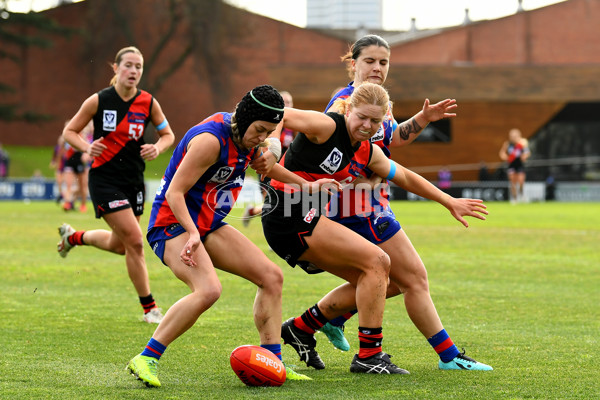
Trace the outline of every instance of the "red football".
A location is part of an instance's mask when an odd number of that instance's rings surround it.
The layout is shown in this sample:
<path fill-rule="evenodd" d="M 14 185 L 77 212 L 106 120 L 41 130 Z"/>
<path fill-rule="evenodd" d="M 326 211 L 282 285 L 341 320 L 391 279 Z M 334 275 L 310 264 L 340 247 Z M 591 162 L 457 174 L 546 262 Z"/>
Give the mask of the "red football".
<path fill-rule="evenodd" d="M 233 350 L 230 356 L 230 362 L 233 370 L 243 383 L 249 386 L 281 386 L 286 380 L 286 370 L 281 360 L 270 351 L 259 346 L 249 345 L 245 345 L 237 347 Z"/>

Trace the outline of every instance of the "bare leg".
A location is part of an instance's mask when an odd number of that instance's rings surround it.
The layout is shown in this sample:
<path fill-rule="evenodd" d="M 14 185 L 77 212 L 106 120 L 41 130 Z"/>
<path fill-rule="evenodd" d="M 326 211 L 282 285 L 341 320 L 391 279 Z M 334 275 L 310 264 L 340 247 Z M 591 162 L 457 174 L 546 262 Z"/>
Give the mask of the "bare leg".
<path fill-rule="evenodd" d="M 338 224 L 323 217 L 319 221 L 311 236 L 306 238 L 309 248 L 302 254 L 301 259 L 310 261 L 327 271 L 348 281 L 356 288 L 355 300 L 359 313 L 359 325 L 365 327 L 381 327 L 382 325 L 389 270 L 389 258 L 383 251 L 354 232 Z M 352 301 L 347 298 L 333 298 L 329 298 L 333 305 L 339 301 L 342 307 Z M 325 308 L 321 310 L 326 318 L 330 319 L 338 315 L 333 315 Z"/>
<path fill-rule="evenodd" d="M 141 229 L 139 225 L 139 217 L 136 217 L 131 209 L 126 209 L 117 212 L 103 215 L 103 217 L 112 230 L 112 233 L 105 231 L 96 232 L 92 231 L 84 233 L 84 242 L 91 244 L 95 242 L 97 247 L 120 254 L 124 248 L 125 259 L 129 276 L 140 298 L 147 296 L 151 293 L 148 274 L 144 257 L 143 238 Z"/>

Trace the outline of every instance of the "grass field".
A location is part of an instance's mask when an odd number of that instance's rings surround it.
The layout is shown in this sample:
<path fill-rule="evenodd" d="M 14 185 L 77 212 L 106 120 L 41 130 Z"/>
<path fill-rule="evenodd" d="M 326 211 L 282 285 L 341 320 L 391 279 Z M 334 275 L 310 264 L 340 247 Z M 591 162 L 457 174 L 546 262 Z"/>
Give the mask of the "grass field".
<path fill-rule="evenodd" d="M 91 212 L 66 214 L 51 202 L 34 203 L 0 202 L 2 241 L 0 245 L 0 307 L 3 316 L 0 331 L 0 399 L 12 399 L 389 399 L 600 399 L 599 337 L 600 333 L 600 203 L 573 204 L 549 203 L 512 206 L 505 203 L 489 203 L 489 221 L 472 221 L 470 229 L 465 229 L 440 206 L 429 202 L 397 202 L 393 205 L 397 216 L 428 267 L 432 296 L 445 327 L 460 349 L 464 347 L 471 356 L 496 368 L 491 372 L 438 371 L 436 355 L 409 320 L 400 297 L 388 300 L 384 323 L 384 348 L 398 365 L 412 372 L 407 376 L 370 376 L 351 374 L 348 370 L 351 359 L 358 347 L 356 318 L 346 328 L 352 351 L 345 353 L 333 349 L 322 334 L 317 334 L 318 349 L 328 368 L 319 372 L 305 367 L 288 345 L 283 348 L 284 359 L 298 366 L 297 370 L 314 378 L 309 382 L 289 382 L 279 388 L 245 388 L 229 367 L 230 350 L 241 344 L 259 344 L 251 315 L 255 287 L 240 279 L 220 272 L 224 288 L 222 298 L 185 334 L 168 348 L 160 363 L 161 389 L 147 389 L 123 370 L 128 359 L 140 352 L 156 327 L 140 322 L 141 312 L 133 287 L 126 274 L 123 258 L 90 248 L 77 248 L 64 260 L 56 254 L 57 226 L 66 220 L 79 229 L 103 228 L 104 222 L 94 219 Z M 284 318 L 301 313 L 341 281 L 328 275 L 310 276 L 289 267 L 268 250 L 258 219 L 245 229 L 237 218 L 229 221 L 245 233 L 284 269 L 285 277 L 283 300 Z M 146 254 L 153 292 L 164 311 L 188 291 L 146 248 Z M 147 212 L 141 226 L 147 225 Z"/>
<path fill-rule="evenodd" d="M 36 170 L 39 170 L 44 177 L 49 178 L 54 178 L 54 170 L 50 168 L 50 163 L 52 158 L 53 150 L 53 146 L 2 146 L 9 154 L 10 158 L 9 177 L 14 178 L 24 178 L 31 177 Z M 145 175 L 147 179 L 160 179 L 166 168 L 172 154 L 170 150 L 158 156 L 156 160 L 146 163 L 146 168 Z"/>

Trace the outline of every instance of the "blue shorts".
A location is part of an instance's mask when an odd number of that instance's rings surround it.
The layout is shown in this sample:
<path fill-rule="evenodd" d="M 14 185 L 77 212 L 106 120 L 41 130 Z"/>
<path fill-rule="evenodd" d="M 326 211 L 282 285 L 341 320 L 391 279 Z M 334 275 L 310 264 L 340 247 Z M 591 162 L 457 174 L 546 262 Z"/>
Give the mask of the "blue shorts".
<path fill-rule="evenodd" d="M 387 206 L 383 211 L 376 213 L 372 213 L 367 216 L 362 215 L 358 215 L 342 218 L 333 218 L 333 220 L 343 225 L 362 236 L 370 242 L 378 245 L 388 240 L 402 229 L 392 210 Z"/>
<path fill-rule="evenodd" d="M 149 229 L 146 236 L 149 243 L 153 251 L 158 257 L 164 265 L 167 265 L 164 260 L 164 254 L 166 241 L 174 238 L 186 232 L 186 231 L 178 222 L 165 227 L 160 226 Z M 201 240 L 203 243 L 207 235 L 223 226 L 228 224 L 220 220 L 218 225 L 214 228 L 201 235 Z"/>

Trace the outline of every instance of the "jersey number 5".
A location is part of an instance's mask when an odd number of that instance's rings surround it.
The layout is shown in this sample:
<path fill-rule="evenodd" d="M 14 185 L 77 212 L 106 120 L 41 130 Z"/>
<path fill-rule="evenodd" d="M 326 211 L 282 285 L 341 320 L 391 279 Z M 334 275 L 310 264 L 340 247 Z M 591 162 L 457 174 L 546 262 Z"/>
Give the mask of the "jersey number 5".
<path fill-rule="evenodd" d="M 144 129 L 144 125 L 142 124 L 130 124 L 129 127 L 129 137 L 133 140 L 137 140 L 143 136 Z"/>

